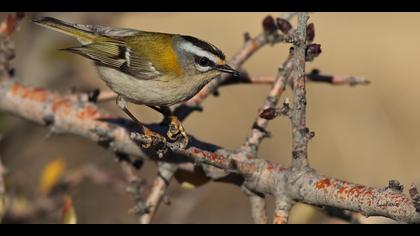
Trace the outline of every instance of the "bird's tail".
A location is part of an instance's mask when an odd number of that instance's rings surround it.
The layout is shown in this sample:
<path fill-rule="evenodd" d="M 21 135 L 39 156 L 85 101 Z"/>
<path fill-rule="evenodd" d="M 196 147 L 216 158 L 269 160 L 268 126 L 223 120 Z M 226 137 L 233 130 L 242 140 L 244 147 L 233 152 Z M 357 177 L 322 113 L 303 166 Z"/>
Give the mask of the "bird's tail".
<path fill-rule="evenodd" d="M 89 30 L 86 26 L 78 24 L 73 24 L 69 23 L 50 17 L 44 17 L 42 18 L 37 20 L 33 20 L 35 23 L 44 27 L 49 28 L 56 31 L 61 32 L 70 36 L 77 38 L 81 43 L 85 44 L 92 43 L 96 37 L 99 37 L 95 33 Z"/>

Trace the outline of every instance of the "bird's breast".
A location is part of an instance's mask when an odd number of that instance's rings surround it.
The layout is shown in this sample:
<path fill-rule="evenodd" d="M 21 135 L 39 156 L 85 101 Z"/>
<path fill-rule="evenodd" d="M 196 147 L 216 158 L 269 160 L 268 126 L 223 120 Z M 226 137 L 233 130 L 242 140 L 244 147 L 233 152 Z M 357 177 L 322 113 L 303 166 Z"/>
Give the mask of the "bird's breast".
<path fill-rule="evenodd" d="M 174 74 L 166 75 L 152 79 L 140 79 L 119 71 L 115 69 L 103 66 L 97 66 L 100 76 L 114 92 L 125 97 L 132 102 L 139 104 L 163 106 L 171 105 L 182 102 L 194 96 L 209 80 L 198 76 L 177 76 Z"/>

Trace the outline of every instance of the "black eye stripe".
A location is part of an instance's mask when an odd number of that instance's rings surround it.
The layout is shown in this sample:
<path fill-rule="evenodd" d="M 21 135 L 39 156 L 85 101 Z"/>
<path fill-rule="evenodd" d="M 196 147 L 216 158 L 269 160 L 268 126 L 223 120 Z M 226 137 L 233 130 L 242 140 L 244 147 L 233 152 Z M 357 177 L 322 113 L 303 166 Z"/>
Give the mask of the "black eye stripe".
<path fill-rule="evenodd" d="M 197 56 L 195 58 L 196 65 L 197 64 L 203 67 L 215 67 L 216 63 L 209 59 L 210 58 Z"/>

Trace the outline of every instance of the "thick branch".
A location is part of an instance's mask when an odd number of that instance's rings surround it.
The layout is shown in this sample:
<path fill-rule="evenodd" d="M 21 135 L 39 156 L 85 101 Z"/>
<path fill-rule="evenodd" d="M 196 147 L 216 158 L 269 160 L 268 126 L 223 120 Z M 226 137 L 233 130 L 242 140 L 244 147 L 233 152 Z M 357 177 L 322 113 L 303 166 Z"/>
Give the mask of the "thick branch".
<path fill-rule="evenodd" d="M 369 201 L 392 202 L 394 203 L 370 205 L 367 209 L 363 204 L 368 204 L 367 195 L 356 195 L 357 191 L 349 187 L 347 192 L 350 197 L 343 199 L 339 197 L 330 199 L 330 192 L 340 192 L 339 188 L 334 190 L 328 189 L 328 191 L 319 189 L 323 182 L 318 181 L 327 178 L 311 172 L 300 178 L 294 177 L 299 175 L 290 175 L 290 170 L 278 165 L 272 164 L 262 159 L 250 159 L 240 153 L 235 153 L 213 145 L 203 143 L 193 139 L 191 147 L 179 153 L 188 156 L 193 162 L 210 164 L 226 170 L 232 171 L 238 175 L 248 178 L 248 188 L 256 192 L 270 194 L 287 193 L 291 192 L 292 199 L 316 205 L 331 205 L 359 212 L 369 209 L 369 214 L 376 215 L 384 215 L 397 220 L 420 223 L 420 219 L 409 197 L 401 193 L 393 193 L 391 200 L 389 195 L 383 194 L 380 189 L 372 189 L 373 193 Z M 99 121 L 98 118 L 104 117 L 94 104 L 77 101 L 66 98 L 42 89 L 35 89 L 8 81 L 1 81 L 0 86 L 0 109 L 43 125 L 48 125 L 58 131 L 65 133 L 72 133 L 110 146 L 112 150 L 139 157 L 148 157 L 130 138 L 126 128 Z M 180 161 L 178 166 L 189 171 L 194 171 L 193 164 L 182 156 L 171 160 L 169 159 L 164 161 Z M 97 130 L 102 131 L 103 137 L 98 136 Z M 332 185 L 327 182 L 327 186 L 339 186 L 338 184 Z M 128 121 L 124 123 L 120 121 L 121 124 L 131 124 Z M 361 185 L 348 184 L 348 186 L 359 186 Z"/>
<path fill-rule="evenodd" d="M 420 223 L 420 215 L 417 211 L 413 203 L 413 199 L 397 190 L 390 188 L 386 188 L 378 189 L 323 176 L 310 171 L 304 174 L 294 182 L 289 185 L 290 186 L 295 200 L 315 205 L 324 205 L 337 207 L 361 213 L 366 216 L 385 216 L 401 222 L 416 223 Z"/>

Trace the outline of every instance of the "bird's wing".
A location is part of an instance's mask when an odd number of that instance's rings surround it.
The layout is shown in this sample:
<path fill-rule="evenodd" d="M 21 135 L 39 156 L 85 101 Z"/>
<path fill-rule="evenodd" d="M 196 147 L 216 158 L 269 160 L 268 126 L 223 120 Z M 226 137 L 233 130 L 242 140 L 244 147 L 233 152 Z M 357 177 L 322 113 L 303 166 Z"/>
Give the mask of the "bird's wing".
<path fill-rule="evenodd" d="M 139 53 L 131 49 L 128 45 L 121 41 L 111 40 L 109 41 L 102 41 L 66 49 L 63 50 L 78 54 L 88 58 L 100 64 L 114 68 L 131 75 L 139 79 L 152 79 L 160 75 L 160 73 L 153 64 L 150 59 Z"/>
<path fill-rule="evenodd" d="M 142 32 L 143 31 L 133 29 L 123 28 L 117 28 L 104 26 L 98 25 L 91 25 L 75 24 L 73 25 L 79 29 L 85 30 L 93 33 L 97 35 L 100 35 L 110 37 L 122 37 L 133 36 L 138 34 Z"/>

